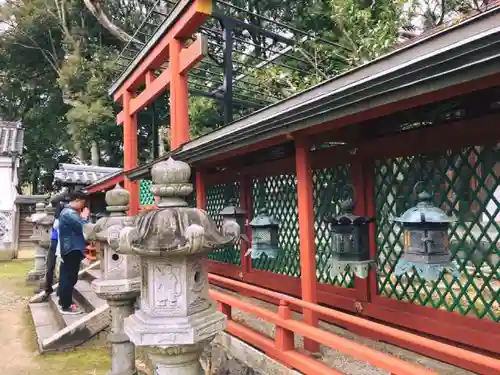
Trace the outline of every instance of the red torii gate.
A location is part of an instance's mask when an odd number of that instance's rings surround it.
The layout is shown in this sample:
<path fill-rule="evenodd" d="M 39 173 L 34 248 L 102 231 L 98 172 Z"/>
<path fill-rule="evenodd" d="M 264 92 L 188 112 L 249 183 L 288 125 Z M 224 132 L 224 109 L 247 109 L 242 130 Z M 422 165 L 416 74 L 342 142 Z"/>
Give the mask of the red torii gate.
<path fill-rule="evenodd" d="M 191 37 L 212 12 L 212 0 L 195 0 L 191 2 L 183 1 L 179 3 L 165 22 L 170 22 L 167 29 L 154 46 L 148 50 L 142 58 L 133 64 L 130 72 L 124 72 L 110 92 L 114 100 L 122 104 L 123 109 L 117 116 L 117 125 L 123 124 L 124 140 L 124 172 L 138 167 L 137 113 L 151 103 L 170 87 L 170 146 L 172 150 L 189 141 L 188 92 L 188 71 L 206 55 L 207 49 L 207 41 L 205 35 L 198 35 L 192 44 L 186 46 L 184 40 Z M 135 216 L 139 211 L 139 186 L 137 181 L 130 181 L 125 177 L 125 189 L 130 192 L 130 214 Z M 168 60 L 168 67 L 157 76 L 153 73 L 159 69 Z"/>

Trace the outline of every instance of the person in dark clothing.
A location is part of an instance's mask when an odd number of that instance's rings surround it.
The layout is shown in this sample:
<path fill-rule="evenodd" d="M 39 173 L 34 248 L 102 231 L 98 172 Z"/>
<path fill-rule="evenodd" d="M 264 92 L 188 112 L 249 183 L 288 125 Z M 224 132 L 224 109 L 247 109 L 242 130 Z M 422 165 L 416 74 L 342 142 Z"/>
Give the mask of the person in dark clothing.
<path fill-rule="evenodd" d="M 59 303 L 62 314 L 78 314 L 84 312 L 72 302 L 73 291 L 74 287 L 78 280 L 78 274 L 81 262 L 84 257 L 85 241 L 83 233 L 83 226 L 87 221 L 89 214 L 89 210 L 85 207 L 86 201 L 86 195 L 79 190 L 69 194 L 69 204 L 61 211 L 59 219 L 59 244 L 62 261 L 60 269 L 59 296 Z"/>
<path fill-rule="evenodd" d="M 44 294 L 40 301 L 44 302 L 48 300 L 53 291 L 53 285 L 54 273 L 56 265 L 56 259 L 57 257 L 56 252 L 58 244 L 58 231 L 56 228 L 57 222 L 59 218 L 61 210 L 63 209 L 66 202 L 66 191 L 63 195 L 59 195 L 55 197 L 51 200 L 51 204 L 55 209 L 54 218 L 55 216 L 55 222 L 52 231 L 51 244 L 47 254 L 46 263 L 46 270 L 44 290 Z"/>

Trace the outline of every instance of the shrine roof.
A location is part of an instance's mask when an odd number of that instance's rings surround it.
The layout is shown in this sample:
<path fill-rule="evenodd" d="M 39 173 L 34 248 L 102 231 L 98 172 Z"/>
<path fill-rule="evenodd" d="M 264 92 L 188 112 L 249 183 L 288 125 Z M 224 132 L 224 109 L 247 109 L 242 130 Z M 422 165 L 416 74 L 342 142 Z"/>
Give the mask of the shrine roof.
<path fill-rule="evenodd" d="M 70 164 L 63 163 L 54 173 L 54 180 L 64 184 L 68 184 L 72 185 L 76 184 L 81 185 L 90 185 L 101 179 L 107 179 L 110 175 L 122 173 L 122 168 L 117 168 L 97 166 Z"/>
<path fill-rule="evenodd" d="M 18 155 L 22 154 L 24 145 L 24 130 L 22 124 L 19 122 L 14 122 L 4 121 L 0 120 L 0 156 L 7 156 Z"/>
<path fill-rule="evenodd" d="M 298 131 L 308 129 L 318 125 L 349 118 L 349 122 L 338 124 L 343 126 L 361 122 L 369 118 L 363 113 L 395 103 L 443 90 L 467 82 L 481 79 L 500 72 L 498 65 L 500 58 L 500 6 L 471 17 L 446 29 L 430 34 L 370 62 L 319 84 L 293 96 L 266 107 L 219 129 L 191 141 L 170 153 L 153 162 L 127 172 L 127 176 L 132 179 L 146 178 L 153 164 L 170 156 L 193 164 L 217 155 Z M 408 107 L 417 106 L 410 103 Z"/>

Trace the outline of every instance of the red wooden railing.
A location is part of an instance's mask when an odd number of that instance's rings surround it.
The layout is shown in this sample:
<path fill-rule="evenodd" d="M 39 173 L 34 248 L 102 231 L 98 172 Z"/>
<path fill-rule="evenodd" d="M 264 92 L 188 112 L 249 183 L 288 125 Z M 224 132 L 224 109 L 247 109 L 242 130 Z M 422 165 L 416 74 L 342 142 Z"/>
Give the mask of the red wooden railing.
<path fill-rule="evenodd" d="M 484 355 L 417 335 L 335 310 L 301 300 L 293 297 L 213 274 L 209 274 L 209 281 L 213 284 L 228 288 L 244 291 L 255 297 L 264 297 L 268 300 L 274 300 L 279 305 L 277 313 L 226 293 L 215 289 L 210 290 L 210 297 L 217 301 L 220 311 L 226 314 L 228 318 L 227 332 L 258 348 L 265 353 L 290 367 L 307 374 L 339 374 L 339 372 L 330 368 L 321 362 L 295 348 L 294 336 L 299 335 L 323 345 L 350 355 L 357 359 L 366 361 L 375 366 L 395 374 L 434 374 L 434 372 L 356 343 L 316 327 L 311 326 L 307 322 L 292 319 L 292 307 L 313 311 L 320 316 L 325 316 L 352 326 L 369 330 L 379 334 L 404 340 L 425 350 L 431 349 L 440 353 L 442 357 L 453 363 L 459 358 L 466 360 L 478 368 L 479 373 L 500 374 L 500 360 Z M 274 340 L 263 334 L 231 319 L 231 308 L 236 308 L 276 325 L 276 334 Z"/>

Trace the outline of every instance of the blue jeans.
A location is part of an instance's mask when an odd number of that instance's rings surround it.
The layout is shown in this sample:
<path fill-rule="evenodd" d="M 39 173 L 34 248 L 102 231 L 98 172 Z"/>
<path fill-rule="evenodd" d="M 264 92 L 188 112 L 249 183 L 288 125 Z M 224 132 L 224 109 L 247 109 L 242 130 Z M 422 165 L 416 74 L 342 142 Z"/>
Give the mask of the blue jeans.
<path fill-rule="evenodd" d="M 45 287 L 45 292 L 50 295 L 53 291 L 52 285 L 53 283 L 53 279 L 56 262 L 56 256 L 57 240 L 52 240 L 51 245 L 47 254 L 46 263 Z"/>
<path fill-rule="evenodd" d="M 78 274 L 80 269 L 80 265 L 83 258 L 82 252 L 77 250 L 78 251 L 73 251 L 62 256 L 63 263 L 61 263 L 60 268 L 59 295 L 59 303 L 62 309 L 68 309 L 72 304 L 73 289 L 78 280 Z"/>

